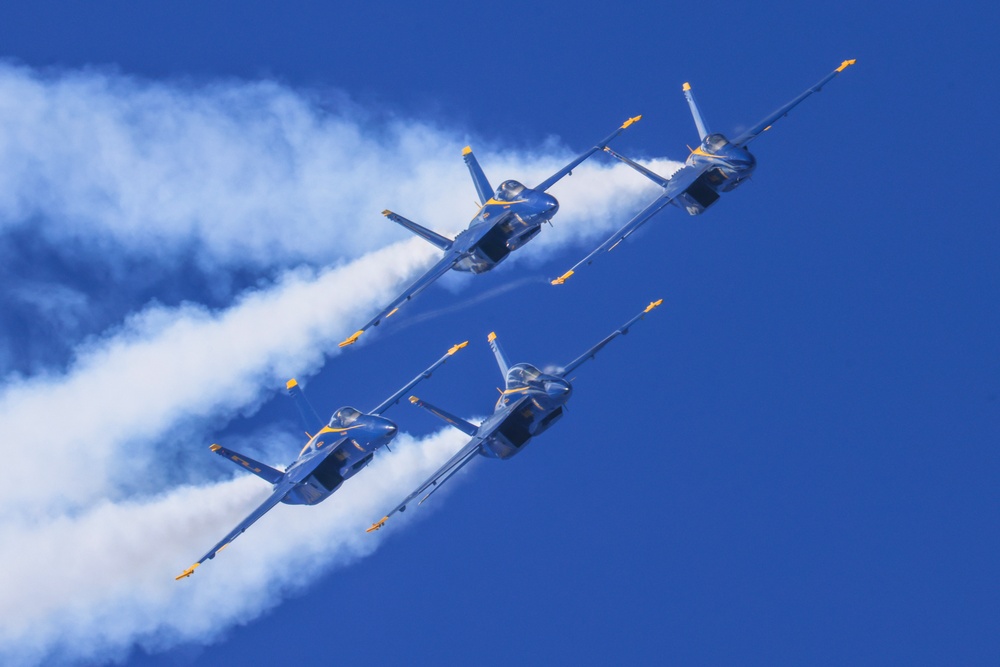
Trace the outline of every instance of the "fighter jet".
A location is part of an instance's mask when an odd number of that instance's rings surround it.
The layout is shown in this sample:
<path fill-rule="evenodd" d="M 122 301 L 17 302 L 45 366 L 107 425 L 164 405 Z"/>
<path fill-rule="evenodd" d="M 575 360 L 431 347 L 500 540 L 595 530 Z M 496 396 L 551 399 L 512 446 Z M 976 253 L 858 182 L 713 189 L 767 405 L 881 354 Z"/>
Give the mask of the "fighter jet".
<path fill-rule="evenodd" d="M 358 473 L 371 462 L 377 449 L 390 443 L 397 433 L 397 426 L 381 415 L 459 350 L 467 345 L 468 341 L 452 346 L 445 355 L 367 414 L 349 406 L 335 411 L 327 424 L 323 424 L 295 379 L 287 381 L 287 392 L 298 408 L 309 439 L 295 460 L 283 472 L 214 443 L 210 450 L 274 485 L 272 495 L 193 565 L 177 576 L 177 580 L 188 577 L 205 561 L 213 558 L 255 522 L 280 502 L 293 505 L 315 505 L 332 495 L 345 481 Z"/>
<path fill-rule="evenodd" d="M 592 357 L 617 336 L 627 334 L 634 324 L 662 303 L 661 299 L 651 303 L 639 314 L 561 369 L 551 372 L 544 372 L 527 362 L 511 365 L 500 347 L 495 333 L 490 333 L 487 339 L 505 380 L 505 386 L 495 406 L 493 414 L 477 426 L 412 395 L 410 401 L 470 436 L 471 440 L 437 471 L 384 517 L 369 528 L 366 532 L 378 531 L 393 514 L 404 510 L 418 496 L 426 493 L 418 504 L 422 503 L 457 472 L 477 456 L 506 460 L 518 454 L 533 438 L 550 428 L 563 414 L 565 406 L 572 392 L 572 384 L 566 377 Z"/>
<path fill-rule="evenodd" d="M 627 120 L 615 131 L 535 187 L 530 189 L 514 179 L 503 181 L 494 191 L 470 148 L 466 147 L 462 153 L 481 203 L 479 210 L 466 229 L 454 239 L 450 239 L 388 210 L 383 211 L 383 215 L 406 228 L 445 252 L 444 256 L 423 275 L 357 331 L 338 345 L 342 347 L 353 344 L 368 329 L 394 314 L 403 303 L 410 300 L 451 269 L 478 274 L 491 270 L 515 250 L 523 246 L 539 233 L 543 224 L 550 221 L 559 208 L 558 200 L 546 191 L 594 153 L 607 147 L 609 142 L 642 117 L 636 116 Z"/>
<path fill-rule="evenodd" d="M 814 85 L 731 141 L 720 133 L 710 133 L 696 103 L 689 83 L 684 83 L 682 89 L 688 103 L 701 140 L 701 144 L 690 152 L 684 167 L 669 177 L 663 177 L 606 147 L 604 151 L 636 170 L 663 188 L 663 193 L 596 249 L 561 276 L 551 281 L 555 285 L 563 284 L 584 265 L 589 265 L 601 254 L 612 250 L 658 212 L 672 204 L 685 210 L 691 215 L 700 215 L 719 199 L 721 194 L 733 190 L 750 177 L 756 166 L 756 159 L 747 148 L 749 143 L 764 132 L 771 129 L 772 125 L 812 94 L 821 90 L 823 86 L 856 61 L 844 60 L 841 65 Z"/>

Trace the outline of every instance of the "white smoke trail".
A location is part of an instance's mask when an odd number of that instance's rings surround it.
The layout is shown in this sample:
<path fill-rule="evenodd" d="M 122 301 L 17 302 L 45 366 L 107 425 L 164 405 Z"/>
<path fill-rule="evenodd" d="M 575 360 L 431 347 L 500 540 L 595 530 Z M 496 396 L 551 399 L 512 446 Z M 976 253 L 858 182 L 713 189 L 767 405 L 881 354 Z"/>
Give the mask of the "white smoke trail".
<path fill-rule="evenodd" d="M 264 519 L 226 552 L 227 566 L 200 569 L 194 586 L 178 587 L 171 577 L 229 530 L 265 492 L 249 477 L 205 486 L 167 486 L 157 496 L 136 498 L 124 480 L 146 471 L 162 434 L 194 420 L 233 416 L 290 376 L 313 373 L 341 340 L 437 256 L 437 250 L 417 239 L 385 245 L 404 234 L 376 215 L 374 226 L 358 222 L 387 205 L 444 232 L 464 226 L 475 209 L 450 193 L 472 190 L 459 156 L 460 145 L 423 124 L 397 121 L 373 130 L 353 118 L 321 111 L 310 98 L 273 84 L 224 84 L 191 90 L 100 74 L 64 74 L 49 78 L 21 68 L 0 67 L 0 229 L 21 226 L 33 218 L 53 244 L 76 240 L 99 262 L 110 261 L 94 247 L 153 257 L 165 266 L 193 243 L 206 265 L 278 266 L 366 255 L 328 270 L 287 270 L 272 286 L 246 292 L 231 306 L 215 312 L 193 303 L 174 308 L 149 305 L 113 331 L 77 347 L 75 360 L 66 371 L 6 380 L 0 387 L 0 436 L 9 475 L 0 487 L 0 561 L 7 583 L 0 591 L 0 656 L 31 664 L 58 654 L 72 659 L 104 658 L 140 642 L 162 647 L 183 641 L 209 641 L 228 626 L 253 617 L 280 601 L 270 584 L 308 580 L 308 574 L 362 555 L 376 544 L 361 526 L 408 491 L 464 438 L 450 434 L 399 450 L 338 492 L 337 498 L 314 508 L 278 507 L 282 521 Z M 591 162 L 551 190 L 563 204 L 555 223 L 516 256 L 538 257 L 563 244 L 608 233 L 651 197 L 645 182 L 632 171 Z M 520 157 L 512 153 L 481 160 L 495 182 L 512 175 L 533 185 L 567 161 L 576 151 L 562 149 Z"/>
<path fill-rule="evenodd" d="M 268 485 L 250 476 L 199 487 L 178 487 L 157 497 L 137 502 L 98 502 L 79 515 L 33 525 L 7 526 L 0 541 L 0 560 L 5 566 L 5 584 L 0 590 L 0 656 L 5 663 L 33 664 L 57 653 L 80 659 L 110 658 L 139 643 L 155 649 L 185 641 L 210 641 L 228 626 L 250 620 L 281 601 L 273 592 L 290 593 L 328 569 L 372 552 L 384 533 L 365 533 L 365 529 L 420 482 L 468 439 L 452 429 L 419 441 L 402 434 L 390 454 L 383 450 L 369 468 L 345 484 L 332 499 L 314 507 L 278 506 L 215 559 L 207 562 L 191 579 L 174 582 L 174 576 L 216 542 L 268 495 Z M 408 521 L 406 513 L 393 521 L 392 531 Z"/>

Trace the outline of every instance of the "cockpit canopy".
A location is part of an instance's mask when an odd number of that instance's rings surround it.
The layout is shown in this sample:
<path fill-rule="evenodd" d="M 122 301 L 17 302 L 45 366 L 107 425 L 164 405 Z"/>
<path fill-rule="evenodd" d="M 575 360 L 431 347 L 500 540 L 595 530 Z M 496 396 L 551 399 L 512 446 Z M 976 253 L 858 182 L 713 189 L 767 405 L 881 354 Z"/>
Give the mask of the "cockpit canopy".
<path fill-rule="evenodd" d="M 542 374 L 538 369 L 528 364 L 517 364 L 509 368 L 506 378 L 507 385 L 526 385 L 531 382 L 538 380 Z"/>
<path fill-rule="evenodd" d="M 705 136 L 704 143 L 709 150 L 716 151 L 728 144 L 730 142 L 721 134 L 716 133 Z"/>
<path fill-rule="evenodd" d="M 349 407 L 345 407 L 336 411 L 333 416 L 330 423 L 330 427 L 344 427 L 351 426 L 363 413 L 356 409 Z"/>
<path fill-rule="evenodd" d="M 525 188 L 524 185 L 514 180 L 507 180 L 500 184 L 495 193 L 495 199 L 499 201 L 515 201 Z"/>

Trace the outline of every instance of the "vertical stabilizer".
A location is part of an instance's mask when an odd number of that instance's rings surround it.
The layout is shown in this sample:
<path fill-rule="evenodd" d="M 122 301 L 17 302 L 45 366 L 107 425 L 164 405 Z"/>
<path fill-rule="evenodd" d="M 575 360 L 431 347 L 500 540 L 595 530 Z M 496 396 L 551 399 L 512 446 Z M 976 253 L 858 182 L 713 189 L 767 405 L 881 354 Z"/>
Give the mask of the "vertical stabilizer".
<path fill-rule="evenodd" d="M 498 344 L 496 334 L 492 331 L 488 336 L 488 342 L 496 358 L 497 362 L 505 379 L 510 365 L 504 353 Z"/>
<path fill-rule="evenodd" d="M 698 131 L 700 140 L 703 140 L 709 133 L 706 125 L 695 100 L 689 83 L 685 82 L 682 88 L 685 97 L 688 103 Z"/>
<path fill-rule="evenodd" d="M 463 150 L 463 158 L 468 168 L 476 189 L 480 205 L 484 205 L 492 196 L 493 190 L 484 173 L 473 153 L 471 147 L 467 146 Z"/>
<path fill-rule="evenodd" d="M 305 431 L 310 434 L 314 434 L 323 428 L 323 423 L 314 409 L 307 399 L 303 391 L 294 378 L 287 382 L 286 387 L 289 395 L 295 404 L 299 412 Z"/>

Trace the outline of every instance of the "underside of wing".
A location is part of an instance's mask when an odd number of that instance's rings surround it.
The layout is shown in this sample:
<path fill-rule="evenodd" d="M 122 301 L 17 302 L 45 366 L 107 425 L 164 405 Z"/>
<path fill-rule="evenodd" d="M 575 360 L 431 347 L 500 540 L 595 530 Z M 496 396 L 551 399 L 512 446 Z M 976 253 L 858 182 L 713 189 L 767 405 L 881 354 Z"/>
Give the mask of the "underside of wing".
<path fill-rule="evenodd" d="M 589 150 L 581 154 L 554 174 L 535 187 L 534 190 L 544 191 L 569 174 L 580 164 L 596 152 L 605 148 L 612 140 L 618 136 L 633 124 L 641 119 L 641 116 L 636 116 L 628 119 L 617 129 Z"/>
<path fill-rule="evenodd" d="M 392 515 L 399 511 L 404 511 L 408 504 L 422 494 L 427 494 L 419 501 L 422 502 L 434 492 L 444 483 L 479 454 L 483 439 L 477 435 L 422 484 L 395 507 L 384 517 L 369 528 L 367 532 L 378 530 Z"/>
<path fill-rule="evenodd" d="M 464 252 L 454 251 L 449 251 L 432 267 L 413 283 L 402 293 L 357 331 L 338 345 L 344 347 L 355 343 L 360 336 L 371 327 L 379 325 L 381 321 L 393 315 L 401 305 L 416 296 L 457 264 L 464 256 Z"/>
<path fill-rule="evenodd" d="M 560 285 L 564 283 L 582 267 L 590 264 L 601 255 L 612 250 L 658 212 L 670 204 L 675 197 L 664 195 L 659 197 L 634 217 L 613 235 L 565 273 L 550 282 L 554 285 Z"/>
<path fill-rule="evenodd" d="M 200 559 L 185 571 L 176 577 L 177 580 L 190 576 L 198 566 L 205 561 L 213 558 L 224 549 L 237 537 L 276 505 L 287 495 L 294 485 L 290 482 L 282 482 L 268 498 Z"/>
<path fill-rule="evenodd" d="M 644 318 L 646 314 L 663 304 L 663 298 L 652 302 L 641 312 L 637 315 L 568 364 L 557 374 L 561 377 L 565 377 L 585 362 L 593 358 L 602 349 L 615 338 L 620 335 L 625 335 L 635 323 Z"/>
<path fill-rule="evenodd" d="M 554 285 L 562 285 L 583 266 L 589 265 L 601 255 L 612 250 L 644 224 L 657 213 L 670 204 L 689 187 L 708 169 L 707 165 L 683 167 L 666 180 L 664 193 L 636 215 L 613 235 L 564 274 L 550 282 Z"/>
<path fill-rule="evenodd" d="M 815 92 L 819 92 L 825 85 L 848 67 L 852 65 L 857 61 L 853 60 L 844 60 L 839 67 L 798 96 L 766 117 L 731 142 L 738 146 L 744 146 L 771 127 L 777 121 L 786 115 L 795 107 Z"/>

